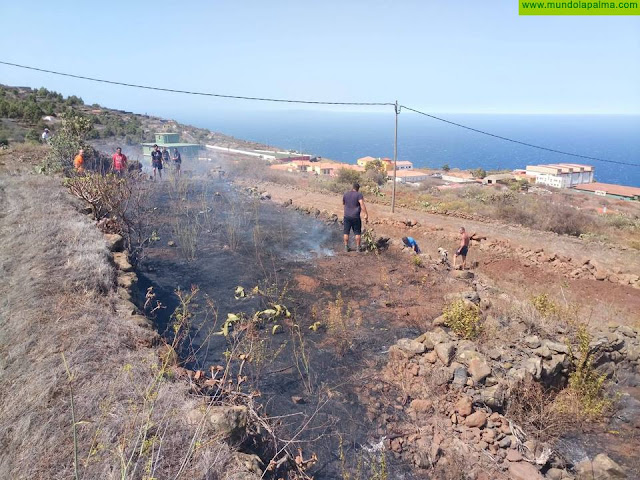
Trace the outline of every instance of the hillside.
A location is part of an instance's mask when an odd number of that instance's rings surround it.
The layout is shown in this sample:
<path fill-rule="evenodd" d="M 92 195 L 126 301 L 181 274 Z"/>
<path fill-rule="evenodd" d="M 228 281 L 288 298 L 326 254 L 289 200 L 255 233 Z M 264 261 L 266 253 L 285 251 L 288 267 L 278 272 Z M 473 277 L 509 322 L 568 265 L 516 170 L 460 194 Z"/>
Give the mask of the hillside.
<path fill-rule="evenodd" d="M 0 407 L 6 413 L 0 421 L 0 476 L 10 478 L 232 479 L 341 480 L 435 479 L 440 480 L 593 480 L 597 478 L 637 478 L 640 472 L 637 452 L 640 404 L 640 265 L 634 241 L 638 226 L 638 203 L 617 201 L 615 223 L 564 192 L 530 192 L 519 184 L 491 187 L 472 186 L 450 193 L 400 186 L 398 210 L 390 212 L 388 185 L 367 173 L 332 178 L 270 169 L 261 159 L 213 151 L 207 161 L 189 159 L 181 177 L 169 170 L 161 182 L 134 171 L 122 178 L 97 171 L 34 174 L 54 146 L 16 142 L 17 133 L 0 153 L 2 304 L 0 308 Z M 92 119 L 100 114 L 141 130 L 180 129 L 186 139 L 241 145 L 245 142 L 160 119 L 88 106 L 50 94 L 11 88 L 4 96 L 11 112 L 26 104 L 21 117 L 6 120 L 18 131 L 36 127 L 23 113 L 51 101 L 54 129 L 66 108 L 93 120 L 92 141 L 110 147 L 127 136 Z M 342 194 L 354 180 L 362 181 L 370 217 L 363 234 L 365 252 L 342 250 Z M 460 240 L 459 226 L 479 235 L 470 248 L 467 270 L 454 270 L 451 264 Z M 405 248 L 400 238 L 411 235 L 420 245 L 421 253 Z"/>
<path fill-rule="evenodd" d="M 166 131 L 179 132 L 183 141 L 197 143 L 210 142 L 233 148 L 263 148 L 261 144 L 245 141 L 197 127 L 181 124 L 175 121 L 103 107 L 97 104 L 85 105 L 81 98 L 74 96 L 65 97 L 57 92 L 50 91 L 43 87 L 39 89 L 32 89 L 28 87 L 11 87 L 0 84 L 0 143 L 25 142 L 39 143 L 41 132 L 48 127 L 54 135 L 62 113 L 70 111 L 90 119 L 94 127 L 88 139 L 97 144 L 115 143 L 136 149 L 141 142 L 151 142 L 155 140 L 154 133 Z"/>

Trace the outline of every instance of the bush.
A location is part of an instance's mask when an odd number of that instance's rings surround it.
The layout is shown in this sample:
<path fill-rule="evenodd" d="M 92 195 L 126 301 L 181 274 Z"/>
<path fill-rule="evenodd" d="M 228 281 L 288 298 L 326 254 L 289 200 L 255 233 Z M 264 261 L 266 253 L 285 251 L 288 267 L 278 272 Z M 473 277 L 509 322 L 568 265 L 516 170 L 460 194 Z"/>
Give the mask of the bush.
<path fill-rule="evenodd" d="M 62 115 L 62 124 L 50 141 L 51 150 L 45 161 L 42 169 L 49 170 L 55 170 L 67 169 L 71 167 L 73 159 L 80 149 L 91 150 L 86 141 L 90 134 L 93 128 L 90 119 L 72 112 L 69 112 Z"/>
<path fill-rule="evenodd" d="M 471 172 L 474 178 L 484 179 L 487 175 L 487 172 L 483 169 L 482 168 L 479 168 L 471 170 Z"/>
<path fill-rule="evenodd" d="M 589 345 L 592 339 L 585 326 L 581 325 L 578 329 L 577 336 L 578 343 L 577 352 L 570 348 L 569 353 L 574 370 L 569 376 L 569 382 L 568 395 L 564 398 L 566 406 L 573 398 L 574 402 L 573 409 L 576 413 L 589 419 L 597 419 L 612 406 L 612 400 L 606 394 L 605 385 L 606 375 L 598 373 L 593 365 L 593 353 Z"/>
<path fill-rule="evenodd" d="M 466 339 L 471 339 L 477 337 L 480 332 L 480 324 L 481 318 L 480 309 L 475 305 L 466 302 L 462 299 L 458 299 L 446 306 L 443 311 L 444 324 L 451 329 L 459 336 Z"/>
<path fill-rule="evenodd" d="M 93 174 L 69 178 L 65 180 L 65 185 L 73 195 L 85 201 L 91 206 L 93 215 L 95 220 L 99 220 L 108 216 L 122 218 L 124 217 L 124 210 L 127 201 L 131 193 L 127 180 L 112 174 L 107 175 Z"/>
<path fill-rule="evenodd" d="M 360 183 L 362 179 L 360 172 L 353 170 L 344 168 L 338 169 L 338 176 L 337 178 L 338 182 L 345 184 L 349 184 L 351 185 L 355 183 Z"/>

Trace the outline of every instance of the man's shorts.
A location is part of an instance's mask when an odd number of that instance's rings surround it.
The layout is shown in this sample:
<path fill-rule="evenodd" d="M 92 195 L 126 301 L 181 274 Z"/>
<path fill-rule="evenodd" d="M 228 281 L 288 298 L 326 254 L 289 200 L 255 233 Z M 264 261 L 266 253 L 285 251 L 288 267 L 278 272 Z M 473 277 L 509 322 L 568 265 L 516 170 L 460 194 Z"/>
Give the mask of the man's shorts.
<path fill-rule="evenodd" d="M 468 246 L 464 246 L 456 252 L 456 256 L 467 256 L 468 250 Z"/>
<path fill-rule="evenodd" d="M 163 168 L 162 162 L 160 162 L 152 161 L 152 167 L 155 169 L 162 170 Z"/>
<path fill-rule="evenodd" d="M 362 223 L 360 218 L 344 217 L 343 221 L 344 225 L 343 234 L 348 235 L 352 229 L 355 235 L 361 235 L 361 229 Z"/>

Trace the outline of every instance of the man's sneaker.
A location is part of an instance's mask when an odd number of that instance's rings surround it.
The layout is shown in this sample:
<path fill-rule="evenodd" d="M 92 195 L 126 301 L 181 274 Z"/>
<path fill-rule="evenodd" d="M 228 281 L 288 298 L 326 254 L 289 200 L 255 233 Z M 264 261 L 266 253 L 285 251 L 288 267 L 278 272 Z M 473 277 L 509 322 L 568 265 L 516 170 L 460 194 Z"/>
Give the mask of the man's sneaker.
<path fill-rule="evenodd" d="M 357 252 L 361 252 L 363 251 L 361 246 L 357 246 Z"/>
<path fill-rule="evenodd" d="M 348 245 L 344 245 L 344 250 L 345 252 L 349 252 L 350 250 Z"/>

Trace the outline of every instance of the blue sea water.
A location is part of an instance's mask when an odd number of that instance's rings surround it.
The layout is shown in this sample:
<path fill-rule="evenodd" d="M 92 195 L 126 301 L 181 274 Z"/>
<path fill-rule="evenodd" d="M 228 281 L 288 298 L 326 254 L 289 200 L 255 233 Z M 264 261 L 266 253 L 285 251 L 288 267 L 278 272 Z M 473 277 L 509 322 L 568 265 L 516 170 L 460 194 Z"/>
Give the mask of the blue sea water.
<path fill-rule="evenodd" d="M 368 155 L 376 157 L 393 157 L 394 113 L 342 113 L 318 111 L 241 112 L 230 115 L 211 114 L 205 118 L 184 118 L 185 121 L 240 138 L 305 152 L 340 161 L 354 163 L 356 159 Z M 445 164 L 462 169 L 482 167 L 486 170 L 523 168 L 528 164 L 570 162 L 594 165 L 596 181 L 640 187 L 640 168 L 571 157 L 523 146 L 459 128 L 404 110 L 399 117 L 398 144 L 398 159 L 412 161 L 415 167 L 440 167 Z M 443 118 L 506 137 L 559 150 L 616 161 L 640 164 L 640 116 L 625 115 L 467 115 L 441 114 Z"/>

